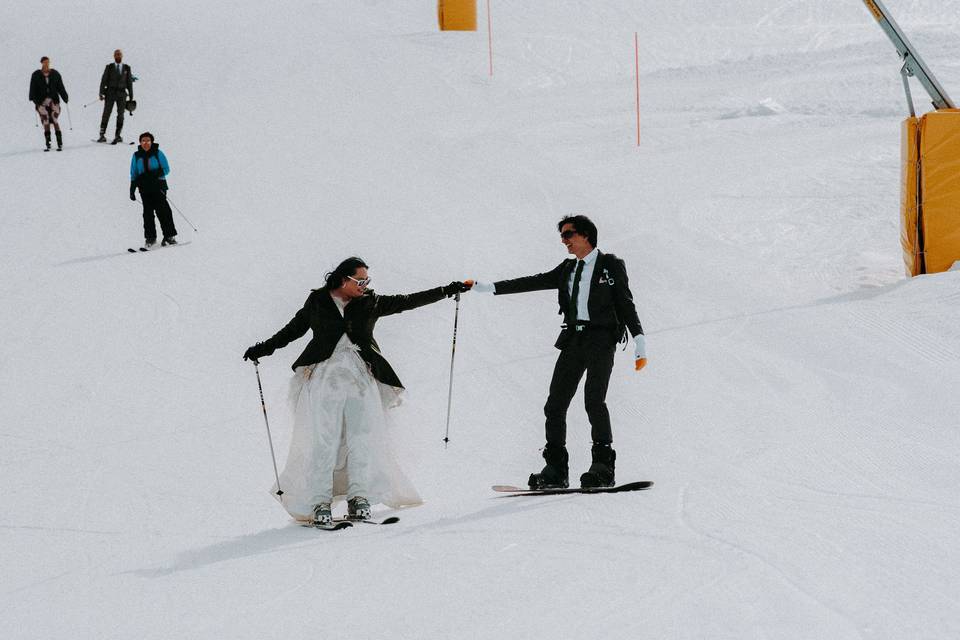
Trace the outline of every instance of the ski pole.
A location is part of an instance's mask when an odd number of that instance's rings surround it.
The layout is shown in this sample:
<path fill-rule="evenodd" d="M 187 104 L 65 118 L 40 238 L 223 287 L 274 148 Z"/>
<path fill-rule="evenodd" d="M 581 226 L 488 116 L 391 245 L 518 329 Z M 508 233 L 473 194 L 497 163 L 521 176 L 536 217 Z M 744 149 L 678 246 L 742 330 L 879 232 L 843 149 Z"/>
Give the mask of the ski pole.
<path fill-rule="evenodd" d="M 72 119 L 68 103 L 65 103 L 68 119 L 69 127 L 71 131 L 73 130 L 72 123 Z"/>
<path fill-rule="evenodd" d="M 453 381 L 454 363 L 459 311 L 460 293 L 455 294 L 455 303 L 456 301 L 452 346 L 450 371 L 448 393 L 448 397 L 445 438 L 443 438 L 445 449 L 449 442 L 449 433 L 451 412 L 452 392 Z"/>
<path fill-rule="evenodd" d="M 90 102 L 83 105 L 82 104 L 83 108 L 87 108 L 87 107 L 100 101 L 99 99 Z"/>
<path fill-rule="evenodd" d="M 173 202 L 167 196 L 167 200 L 187 223 L 193 228 L 194 232 L 199 233 L 198 229 L 193 225 Z"/>
<path fill-rule="evenodd" d="M 40 113 L 39 115 L 39 110 L 35 110 L 35 113 L 37 118 L 37 122 L 34 126 L 38 128 L 40 126 L 41 118 Z"/>
<path fill-rule="evenodd" d="M 277 496 L 282 496 L 283 494 L 280 484 L 275 455 L 267 415 L 262 387 L 258 366 L 258 362 L 254 360 L 255 369 L 263 412 L 265 420 L 268 437 L 268 440 L 277 483 Z"/>

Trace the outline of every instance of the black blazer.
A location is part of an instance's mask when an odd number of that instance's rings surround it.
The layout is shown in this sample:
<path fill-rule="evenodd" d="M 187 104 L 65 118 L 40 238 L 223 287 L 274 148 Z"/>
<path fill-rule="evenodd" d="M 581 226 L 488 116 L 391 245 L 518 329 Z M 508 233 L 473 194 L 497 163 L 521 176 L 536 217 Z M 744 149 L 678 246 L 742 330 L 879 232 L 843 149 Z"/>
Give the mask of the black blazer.
<path fill-rule="evenodd" d="M 326 286 L 312 291 L 302 308 L 287 325 L 270 338 L 254 348 L 252 355 L 257 359 L 269 355 L 312 330 L 313 337 L 291 368 L 314 364 L 328 359 L 344 333 L 360 348 L 359 355 L 369 366 L 372 374 L 379 381 L 395 387 L 403 387 L 398 377 L 382 354 L 373 336 L 374 326 L 380 317 L 398 313 L 436 302 L 444 298 L 441 287 L 410 294 L 381 296 L 370 290 L 361 297 L 353 300 L 346 306 L 342 317 Z"/>
<path fill-rule="evenodd" d="M 624 338 L 626 329 L 634 336 L 644 334 L 629 287 L 625 263 L 613 254 L 599 252 L 590 284 L 588 303 L 591 327 L 609 328 L 614 342 Z M 569 279 L 577 261 L 574 257 L 564 261 L 550 271 L 530 276 L 495 282 L 495 295 L 501 295 L 553 289 L 558 290 L 559 313 L 563 316 L 570 303 Z M 568 337 L 568 330 L 565 324 L 556 345 L 560 349 Z"/>
<path fill-rule="evenodd" d="M 29 93 L 29 100 L 38 105 L 42 103 L 48 97 L 52 98 L 58 104 L 61 98 L 68 103 L 68 96 L 63 84 L 61 75 L 55 69 L 50 69 L 49 74 L 49 85 L 44 77 L 42 70 L 38 69 L 33 72 L 31 77 Z"/>
<path fill-rule="evenodd" d="M 122 64 L 122 71 L 117 72 L 116 63 L 109 63 L 105 68 L 100 83 L 99 96 L 107 96 L 109 92 L 118 92 L 122 94 L 125 89 L 129 95 L 129 99 L 133 100 L 133 89 L 132 74 L 130 66 L 126 64 Z"/>

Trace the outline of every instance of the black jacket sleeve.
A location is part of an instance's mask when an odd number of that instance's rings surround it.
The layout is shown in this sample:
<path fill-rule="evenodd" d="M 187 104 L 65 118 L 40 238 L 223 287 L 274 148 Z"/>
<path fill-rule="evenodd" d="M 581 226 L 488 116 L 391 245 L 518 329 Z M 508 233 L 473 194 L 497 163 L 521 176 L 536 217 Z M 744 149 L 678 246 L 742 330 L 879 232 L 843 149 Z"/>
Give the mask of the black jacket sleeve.
<path fill-rule="evenodd" d="M 440 301 L 445 298 L 441 286 L 411 294 L 389 295 L 373 295 L 372 315 L 379 317 L 395 314 Z"/>
<path fill-rule="evenodd" d="M 495 294 L 499 295 L 521 293 L 544 290 L 557 290 L 560 285 L 560 275 L 565 263 L 561 263 L 551 271 L 529 276 L 495 282 Z"/>
<path fill-rule="evenodd" d="M 286 325 L 269 339 L 259 344 L 256 356 L 257 358 L 271 355 L 274 351 L 285 346 L 304 335 L 310 327 L 309 320 L 310 313 L 309 308 L 313 298 L 309 296 L 304 305 Z"/>
<path fill-rule="evenodd" d="M 123 68 L 125 72 L 125 83 L 128 94 L 130 100 L 133 100 L 133 85 L 132 76 L 133 78 L 132 69 L 128 65 L 124 65 Z"/>
<path fill-rule="evenodd" d="M 110 70 L 110 64 L 106 65 L 100 81 L 99 96 L 103 98 L 106 94 L 108 87 L 108 77 Z"/>
<path fill-rule="evenodd" d="M 611 254 L 608 259 L 616 284 L 613 288 L 614 304 L 618 318 L 626 327 L 634 337 L 644 333 L 638 316 L 629 286 L 627 273 L 624 261 Z"/>

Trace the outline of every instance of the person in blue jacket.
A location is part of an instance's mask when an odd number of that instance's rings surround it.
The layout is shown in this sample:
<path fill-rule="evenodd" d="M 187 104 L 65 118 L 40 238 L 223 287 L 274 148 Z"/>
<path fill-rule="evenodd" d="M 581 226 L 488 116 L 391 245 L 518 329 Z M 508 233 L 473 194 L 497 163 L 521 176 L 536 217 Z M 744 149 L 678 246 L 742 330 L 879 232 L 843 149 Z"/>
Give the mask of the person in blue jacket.
<path fill-rule="evenodd" d="M 166 197 L 168 186 L 165 178 L 170 170 L 167 158 L 156 143 L 152 132 L 143 132 L 139 138 L 140 145 L 133 155 L 130 170 L 130 199 L 136 201 L 136 189 L 139 188 L 143 207 L 143 223 L 146 249 L 150 249 L 156 244 L 157 236 L 154 215 L 159 219 L 163 238 L 161 246 L 177 244 L 176 237 L 177 231 L 173 221 L 171 209 Z"/>

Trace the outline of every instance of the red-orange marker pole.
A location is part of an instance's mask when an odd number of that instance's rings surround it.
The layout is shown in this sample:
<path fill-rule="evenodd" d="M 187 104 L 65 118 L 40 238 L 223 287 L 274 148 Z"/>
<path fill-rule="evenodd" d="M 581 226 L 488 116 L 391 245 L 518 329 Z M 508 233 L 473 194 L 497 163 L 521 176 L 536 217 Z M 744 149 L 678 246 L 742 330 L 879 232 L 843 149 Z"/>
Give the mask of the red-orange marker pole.
<path fill-rule="evenodd" d="M 639 33 L 635 32 L 635 70 L 636 92 L 636 104 L 637 126 L 637 145 L 640 146 L 640 105 L 639 82 L 639 57 L 638 34 Z"/>
<path fill-rule="evenodd" d="M 493 77 L 493 68 L 492 45 L 492 26 L 490 4 L 490 0 L 487 0 L 486 5 L 487 8 L 488 34 L 489 68 L 489 75 Z"/>

